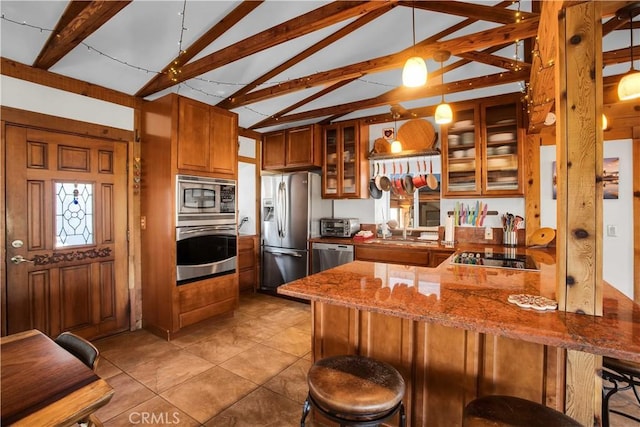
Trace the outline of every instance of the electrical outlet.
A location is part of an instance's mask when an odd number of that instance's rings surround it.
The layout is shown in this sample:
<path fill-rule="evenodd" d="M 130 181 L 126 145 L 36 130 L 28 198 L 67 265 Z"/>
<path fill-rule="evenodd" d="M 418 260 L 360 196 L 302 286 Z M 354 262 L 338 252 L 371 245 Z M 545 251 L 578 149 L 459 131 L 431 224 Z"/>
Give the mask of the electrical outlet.
<path fill-rule="evenodd" d="M 486 227 L 484 236 L 485 240 L 492 240 L 493 238 L 493 229 L 490 227 Z"/>
<path fill-rule="evenodd" d="M 146 216 L 141 216 L 140 219 L 140 226 L 141 230 L 146 230 Z"/>

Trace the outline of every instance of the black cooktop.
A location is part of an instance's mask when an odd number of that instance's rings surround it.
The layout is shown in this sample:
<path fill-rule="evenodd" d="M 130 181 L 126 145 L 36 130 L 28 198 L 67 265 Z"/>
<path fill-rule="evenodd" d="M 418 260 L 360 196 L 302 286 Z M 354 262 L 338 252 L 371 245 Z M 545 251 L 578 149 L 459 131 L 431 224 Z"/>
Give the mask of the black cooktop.
<path fill-rule="evenodd" d="M 539 270 L 539 269 L 534 260 L 528 255 L 519 255 L 500 253 L 495 253 L 489 254 L 477 252 L 462 252 L 456 254 L 452 259 L 452 263 L 456 264 L 473 265 L 487 267 L 506 268 L 510 269 L 531 270 Z"/>

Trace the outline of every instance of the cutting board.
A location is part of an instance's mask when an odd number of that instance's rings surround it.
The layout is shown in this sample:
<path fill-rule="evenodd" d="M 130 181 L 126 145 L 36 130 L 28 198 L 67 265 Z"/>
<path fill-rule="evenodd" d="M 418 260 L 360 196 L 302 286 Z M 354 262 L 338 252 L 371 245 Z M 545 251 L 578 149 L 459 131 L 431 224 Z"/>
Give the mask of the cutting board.
<path fill-rule="evenodd" d="M 403 151 L 409 150 L 424 151 L 433 149 L 436 142 L 436 133 L 432 124 L 428 121 L 424 119 L 411 119 L 403 124 L 399 129 L 397 138 L 402 144 Z"/>

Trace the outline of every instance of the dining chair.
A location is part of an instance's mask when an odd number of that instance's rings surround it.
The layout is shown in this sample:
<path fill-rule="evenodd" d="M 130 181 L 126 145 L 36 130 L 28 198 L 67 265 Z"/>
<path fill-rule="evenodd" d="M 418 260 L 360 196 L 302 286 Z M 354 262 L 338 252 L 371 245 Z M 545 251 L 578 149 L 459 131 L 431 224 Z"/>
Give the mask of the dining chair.
<path fill-rule="evenodd" d="M 84 338 L 70 332 L 63 332 L 54 340 L 58 345 L 66 350 L 73 355 L 88 367 L 94 371 L 96 370 L 100 354 L 98 350 L 94 345 Z M 93 427 L 102 427 L 103 425 L 101 421 L 92 414 L 85 419 L 77 423 L 82 426 Z"/>

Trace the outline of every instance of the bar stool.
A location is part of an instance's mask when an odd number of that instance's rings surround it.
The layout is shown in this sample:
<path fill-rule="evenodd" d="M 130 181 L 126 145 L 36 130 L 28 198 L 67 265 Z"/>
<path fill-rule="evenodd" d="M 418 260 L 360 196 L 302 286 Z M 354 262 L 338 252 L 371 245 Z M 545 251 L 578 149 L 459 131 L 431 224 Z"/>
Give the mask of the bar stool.
<path fill-rule="evenodd" d="M 306 417 L 312 407 L 325 417 L 344 426 L 375 426 L 399 413 L 401 427 L 405 427 L 406 419 L 402 400 L 405 392 L 405 382 L 400 373 L 390 364 L 363 356 L 353 355 L 343 355 L 324 358 L 313 364 L 308 373 L 309 394 L 304 403 L 300 425 L 304 427 Z"/>
<path fill-rule="evenodd" d="M 612 383 L 612 387 L 603 383 L 602 416 L 602 423 L 603 427 L 609 427 L 609 412 L 612 412 L 640 423 L 640 419 L 629 414 L 616 410 L 609 410 L 609 401 L 612 396 L 619 391 L 632 390 L 639 404 L 640 404 L 640 396 L 636 386 L 640 386 L 640 364 L 613 358 L 603 357 L 603 363 L 602 378 Z"/>
<path fill-rule="evenodd" d="M 472 400 L 464 409 L 463 422 L 463 427 L 483 427 L 487 426 L 498 427 L 516 426 L 529 427 L 542 427 L 555 426 L 559 427 L 582 426 L 577 421 L 558 411 L 535 402 L 511 396 L 489 395 Z"/>

